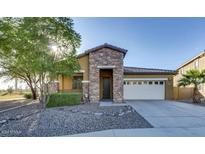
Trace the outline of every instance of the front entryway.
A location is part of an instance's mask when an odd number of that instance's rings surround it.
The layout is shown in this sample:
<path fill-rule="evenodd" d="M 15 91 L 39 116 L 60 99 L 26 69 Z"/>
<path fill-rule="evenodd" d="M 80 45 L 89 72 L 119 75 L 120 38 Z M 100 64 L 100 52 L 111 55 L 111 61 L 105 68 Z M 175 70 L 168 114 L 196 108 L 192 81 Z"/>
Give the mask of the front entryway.
<path fill-rule="evenodd" d="M 112 74 L 113 74 L 111 69 L 104 69 L 100 70 L 100 98 L 103 99 L 111 99 L 113 98 L 112 95 L 113 94 L 112 89 L 113 91 L 112 83 L 113 77 L 112 79 Z"/>
<path fill-rule="evenodd" d="M 110 99 L 111 98 L 110 91 L 111 79 L 107 77 L 103 78 L 103 99 Z"/>

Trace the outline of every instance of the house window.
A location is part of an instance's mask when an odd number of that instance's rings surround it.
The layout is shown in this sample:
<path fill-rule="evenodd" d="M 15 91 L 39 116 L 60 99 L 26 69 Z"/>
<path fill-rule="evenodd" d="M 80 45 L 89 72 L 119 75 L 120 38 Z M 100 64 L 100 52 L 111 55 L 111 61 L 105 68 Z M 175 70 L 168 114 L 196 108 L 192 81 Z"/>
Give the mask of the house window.
<path fill-rule="evenodd" d="M 136 85 L 138 83 L 135 81 L 133 81 L 133 85 Z"/>
<path fill-rule="evenodd" d="M 197 59 L 194 63 L 194 68 L 197 69 L 199 68 L 199 60 Z"/>
<path fill-rule="evenodd" d="M 146 85 L 147 83 L 147 81 L 142 82 Z"/>
<path fill-rule="evenodd" d="M 156 84 L 154 85 L 158 85 L 158 81 L 153 82 Z"/>
<path fill-rule="evenodd" d="M 160 81 L 160 85 L 163 85 L 164 82 L 162 81 Z"/>
<path fill-rule="evenodd" d="M 138 81 L 138 85 L 142 85 L 142 82 L 140 81 Z"/>
<path fill-rule="evenodd" d="M 152 85 L 153 82 L 151 81 L 149 81 L 149 85 Z"/>
<path fill-rule="evenodd" d="M 74 76 L 73 79 L 73 83 L 72 88 L 75 89 L 79 90 L 82 89 L 82 83 L 83 77 L 81 76 Z"/>

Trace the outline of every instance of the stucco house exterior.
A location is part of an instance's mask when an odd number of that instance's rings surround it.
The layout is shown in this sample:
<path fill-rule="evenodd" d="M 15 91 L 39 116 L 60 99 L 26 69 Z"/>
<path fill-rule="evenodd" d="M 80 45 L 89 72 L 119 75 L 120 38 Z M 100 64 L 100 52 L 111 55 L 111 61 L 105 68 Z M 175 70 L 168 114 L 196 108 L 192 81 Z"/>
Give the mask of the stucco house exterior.
<path fill-rule="evenodd" d="M 193 86 L 179 87 L 177 86 L 178 82 L 178 80 L 183 76 L 181 75 L 187 73 L 185 72 L 192 69 L 196 69 L 200 70 L 200 71 L 205 69 L 205 51 L 201 52 L 199 54 L 187 61 L 183 64 L 177 68 L 177 72 L 178 72 L 174 77 L 174 99 L 179 100 L 185 100 L 192 99 L 193 93 Z M 204 84 L 200 84 L 198 88 L 199 88 L 199 92 L 200 92 L 202 96 L 205 96 L 205 86 Z"/>
<path fill-rule="evenodd" d="M 160 100 L 169 99 L 173 99 L 173 78 L 177 71 L 170 70 L 158 69 L 143 68 L 135 67 L 128 67 L 124 66 L 124 59 L 128 50 L 118 47 L 106 43 L 93 48 L 92 48 L 78 55 L 79 65 L 80 63 L 81 68 L 80 72 L 75 73 L 72 77 L 63 76 L 59 76 L 59 91 L 82 91 L 83 93 L 84 99 L 88 100 L 91 102 L 98 102 L 101 100 L 113 100 L 113 102 L 123 102 L 123 100 L 144 100 L 155 99 Z"/>

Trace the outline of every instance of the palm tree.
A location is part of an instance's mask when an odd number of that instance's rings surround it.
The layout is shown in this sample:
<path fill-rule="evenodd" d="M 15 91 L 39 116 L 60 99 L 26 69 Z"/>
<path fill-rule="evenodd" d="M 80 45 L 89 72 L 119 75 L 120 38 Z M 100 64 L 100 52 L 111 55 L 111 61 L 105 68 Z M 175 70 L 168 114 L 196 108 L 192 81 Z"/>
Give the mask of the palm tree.
<path fill-rule="evenodd" d="M 200 71 L 196 69 L 194 69 L 187 71 L 186 74 L 181 75 L 184 76 L 178 81 L 178 85 L 179 87 L 183 86 L 184 87 L 189 85 L 193 85 L 194 86 L 193 93 L 193 102 L 196 103 L 200 103 L 201 101 L 201 96 L 198 90 L 198 86 L 201 84 L 205 83 L 205 70 L 201 71 Z"/>

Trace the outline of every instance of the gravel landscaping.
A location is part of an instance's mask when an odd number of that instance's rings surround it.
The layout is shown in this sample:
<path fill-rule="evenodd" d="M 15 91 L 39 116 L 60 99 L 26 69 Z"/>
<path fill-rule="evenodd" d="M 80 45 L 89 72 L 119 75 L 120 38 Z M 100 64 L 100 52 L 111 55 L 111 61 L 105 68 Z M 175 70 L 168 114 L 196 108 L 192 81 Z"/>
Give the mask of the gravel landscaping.
<path fill-rule="evenodd" d="M 82 105 L 53 108 L 46 109 L 45 111 L 39 111 L 39 104 L 32 104 L 32 105 L 10 111 L 4 113 L 0 113 L 0 136 L 61 136 L 82 133 L 104 130 L 111 129 L 117 129 L 140 128 L 148 128 L 153 127 L 141 116 L 130 106 L 119 106 L 103 107 L 99 107 L 99 104 L 86 104 Z"/>

